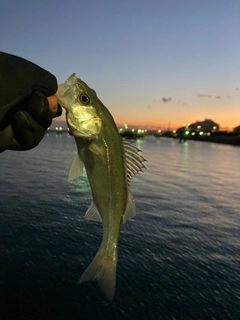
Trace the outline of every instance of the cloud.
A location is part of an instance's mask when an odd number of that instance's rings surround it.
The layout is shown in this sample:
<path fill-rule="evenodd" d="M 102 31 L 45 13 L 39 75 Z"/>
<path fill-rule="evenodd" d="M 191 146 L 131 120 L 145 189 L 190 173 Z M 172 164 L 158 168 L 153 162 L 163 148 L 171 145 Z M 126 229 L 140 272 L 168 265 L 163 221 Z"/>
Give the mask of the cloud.
<path fill-rule="evenodd" d="M 211 95 L 207 94 L 197 94 L 198 97 L 203 98 L 211 98 L 209 99 L 213 98 L 217 99 L 221 99 L 221 96 L 220 95 L 216 95 L 215 97 Z"/>
<path fill-rule="evenodd" d="M 212 98 L 212 96 L 208 94 L 197 94 L 198 97 L 211 98 Z"/>
<path fill-rule="evenodd" d="M 236 87 L 235 90 L 238 91 L 240 89 Z"/>
<path fill-rule="evenodd" d="M 188 103 L 181 101 L 179 101 L 178 100 L 177 105 L 182 106 L 188 105 L 186 104 Z"/>
<path fill-rule="evenodd" d="M 148 110 L 149 109 L 153 107 L 150 105 L 147 106 Z"/>
<path fill-rule="evenodd" d="M 168 102 L 172 100 L 172 98 L 167 98 L 163 97 L 162 100 L 162 102 Z"/>

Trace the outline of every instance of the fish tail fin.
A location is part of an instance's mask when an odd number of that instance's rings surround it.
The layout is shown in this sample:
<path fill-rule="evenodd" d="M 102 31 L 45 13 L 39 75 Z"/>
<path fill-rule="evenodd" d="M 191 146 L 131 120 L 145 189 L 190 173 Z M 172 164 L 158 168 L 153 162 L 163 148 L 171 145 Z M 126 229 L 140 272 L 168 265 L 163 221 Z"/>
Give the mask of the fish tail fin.
<path fill-rule="evenodd" d="M 80 278 L 79 283 L 82 283 L 86 281 L 97 281 L 103 292 L 108 298 L 110 300 L 112 300 L 115 292 L 116 280 L 116 262 L 115 262 L 107 256 L 104 253 L 100 245 L 100 247 L 96 255 L 91 263 Z"/>

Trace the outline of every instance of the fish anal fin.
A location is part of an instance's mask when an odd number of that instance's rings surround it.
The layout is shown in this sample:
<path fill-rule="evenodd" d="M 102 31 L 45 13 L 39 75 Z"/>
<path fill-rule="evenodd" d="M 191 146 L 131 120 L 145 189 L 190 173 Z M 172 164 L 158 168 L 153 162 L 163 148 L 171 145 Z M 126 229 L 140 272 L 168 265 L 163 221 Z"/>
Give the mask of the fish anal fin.
<path fill-rule="evenodd" d="M 92 202 L 85 215 L 85 218 L 88 220 L 90 220 L 98 222 L 102 222 L 102 219 L 99 212 L 96 207 L 94 203 L 95 202 Z"/>
<path fill-rule="evenodd" d="M 83 170 L 83 163 L 78 153 L 77 153 L 72 163 L 69 173 L 68 180 L 69 182 L 74 180 L 80 176 L 82 174 Z"/>
<path fill-rule="evenodd" d="M 122 220 L 123 224 L 127 222 L 129 220 L 135 217 L 136 215 L 136 209 L 135 202 L 132 195 L 130 189 L 128 192 L 128 199 L 127 204 L 124 215 L 123 216 Z"/>

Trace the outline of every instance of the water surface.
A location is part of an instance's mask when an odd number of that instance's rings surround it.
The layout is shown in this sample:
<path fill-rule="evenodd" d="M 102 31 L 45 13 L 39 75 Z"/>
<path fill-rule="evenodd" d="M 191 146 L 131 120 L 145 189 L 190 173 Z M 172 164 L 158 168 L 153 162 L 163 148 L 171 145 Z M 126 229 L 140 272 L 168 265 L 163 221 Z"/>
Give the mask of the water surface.
<path fill-rule="evenodd" d="M 76 284 L 97 251 L 101 241 L 101 224 L 85 221 L 84 214 L 91 202 L 91 194 L 86 174 L 71 184 L 67 183 L 67 175 L 76 151 L 75 143 L 72 137 L 50 133 L 35 150 L 24 152 L 6 152 L 0 155 L 0 295 L 0 319 L 189 319 L 239 319 L 240 309 L 240 203 L 239 183 L 240 179 L 239 148 L 225 145 L 191 141 L 181 144 L 172 139 L 148 137 L 136 141 L 136 146 L 143 151 L 143 156 L 148 160 L 146 172 L 133 178 L 132 190 L 137 206 L 137 217 L 122 227 L 119 245 L 116 294 L 113 302 L 108 302 L 95 283 Z"/>

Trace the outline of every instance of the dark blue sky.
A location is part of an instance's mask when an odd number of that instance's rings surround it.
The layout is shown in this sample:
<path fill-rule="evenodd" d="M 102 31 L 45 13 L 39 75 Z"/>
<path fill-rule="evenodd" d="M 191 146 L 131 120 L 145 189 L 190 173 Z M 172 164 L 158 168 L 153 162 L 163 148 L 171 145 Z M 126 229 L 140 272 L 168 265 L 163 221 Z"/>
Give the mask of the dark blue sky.
<path fill-rule="evenodd" d="M 138 0 L 66 1 L 36 1 L 24 0 L 20 1 L 2 0 L 0 6 L 0 36 L 1 50 L 21 56 L 34 62 L 53 73 L 61 84 L 69 75 L 74 72 L 97 91 L 99 97 L 112 113 L 117 123 L 127 122 L 147 126 L 166 127 L 170 120 L 172 128 L 186 123 L 210 117 L 222 126 L 233 127 L 240 124 L 240 59 L 240 0 L 234 0 Z"/>

